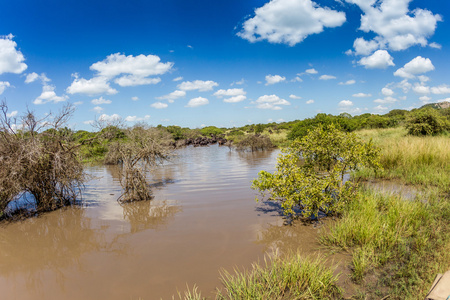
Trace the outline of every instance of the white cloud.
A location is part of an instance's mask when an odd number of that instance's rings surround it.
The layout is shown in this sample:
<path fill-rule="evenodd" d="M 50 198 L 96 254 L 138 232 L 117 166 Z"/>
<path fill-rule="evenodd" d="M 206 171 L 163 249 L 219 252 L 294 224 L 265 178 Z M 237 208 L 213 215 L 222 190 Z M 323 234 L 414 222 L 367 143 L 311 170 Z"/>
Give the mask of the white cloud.
<path fill-rule="evenodd" d="M 89 120 L 82 122 L 87 125 L 92 125 L 96 122 L 93 120 Z"/>
<path fill-rule="evenodd" d="M 110 104 L 113 102 L 110 100 L 104 99 L 103 97 L 99 97 L 101 98 L 91 100 L 91 103 L 95 105 Z"/>
<path fill-rule="evenodd" d="M 180 76 L 173 79 L 173 81 L 176 81 L 174 82 L 179 81 L 183 80 L 183 78 L 184 77 Z"/>
<path fill-rule="evenodd" d="M 239 96 L 235 96 L 228 98 L 224 99 L 223 101 L 227 103 L 236 103 L 241 102 L 245 100 L 246 100 L 247 97 L 244 95 L 237 95 Z"/>
<path fill-rule="evenodd" d="M 76 101 L 78 102 L 74 102 L 73 105 L 78 106 L 79 106 L 83 104 L 83 101 Z"/>
<path fill-rule="evenodd" d="M 5 89 L 11 86 L 9 82 L 4 81 L 0 81 L 0 96 L 5 90 Z"/>
<path fill-rule="evenodd" d="M 101 108 L 103 107 L 97 106 L 92 109 L 92 110 L 99 114 L 100 113 L 105 109 Z"/>
<path fill-rule="evenodd" d="M 282 82 L 286 80 L 286 78 L 279 75 L 273 75 L 273 76 L 269 74 L 265 76 L 266 84 L 264 85 L 269 85 L 278 83 Z"/>
<path fill-rule="evenodd" d="M 430 93 L 430 87 L 428 86 L 423 85 L 418 83 L 416 83 L 412 89 L 415 93 L 425 95 Z"/>
<path fill-rule="evenodd" d="M 33 103 L 34 104 L 38 105 L 43 104 L 50 102 L 57 103 L 62 102 L 67 100 L 69 98 L 65 95 L 61 96 L 57 96 L 54 90 L 55 90 L 55 86 L 49 85 L 44 85 L 43 88 L 41 95 L 34 100 Z"/>
<path fill-rule="evenodd" d="M 379 105 L 375 107 L 374 110 L 376 112 L 377 112 L 381 113 L 386 111 L 389 109 L 386 107 L 381 106 L 383 105 Z"/>
<path fill-rule="evenodd" d="M 260 97 L 254 102 L 258 105 L 256 107 L 260 109 L 262 109 L 281 110 L 283 108 L 279 105 L 290 105 L 290 102 L 275 95 L 265 95 Z"/>
<path fill-rule="evenodd" d="M 25 83 L 31 83 L 38 79 L 39 77 L 40 76 L 36 73 L 35 72 L 27 74 L 25 81 Z"/>
<path fill-rule="evenodd" d="M 245 21 L 242 29 L 237 35 L 251 42 L 266 40 L 271 43 L 284 43 L 292 46 L 303 41 L 308 35 L 320 33 L 324 30 L 324 27 L 337 27 L 342 25 L 346 20 L 345 13 L 336 11 L 326 7 L 322 8 L 316 3 L 310 0 L 272 0 L 263 6 L 255 10 L 255 16 Z"/>
<path fill-rule="evenodd" d="M 130 99 L 133 101 L 137 101 L 140 99 L 136 96 L 135 96 Z"/>
<path fill-rule="evenodd" d="M 442 45 L 439 44 L 435 42 L 433 42 L 429 44 L 429 47 L 437 49 L 442 49 Z"/>
<path fill-rule="evenodd" d="M 243 78 L 239 81 L 237 81 L 230 84 L 231 86 L 236 85 L 243 85 L 245 83 L 245 79 Z"/>
<path fill-rule="evenodd" d="M 375 53 L 370 56 L 361 58 L 358 62 L 359 64 L 364 66 L 367 69 L 385 69 L 390 66 L 396 66 L 393 62 L 393 57 L 385 50 L 377 50 Z"/>
<path fill-rule="evenodd" d="M 303 78 L 302 80 L 299 76 L 296 76 L 295 78 L 290 81 L 293 82 L 303 82 Z"/>
<path fill-rule="evenodd" d="M 441 86 L 433 87 L 431 88 L 431 92 L 434 94 L 446 94 L 450 93 L 450 87 L 446 85 L 439 85 Z"/>
<path fill-rule="evenodd" d="M 349 80 L 345 82 L 339 82 L 339 85 L 352 85 L 356 83 L 356 81 L 354 80 Z"/>
<path fill-rule="evenodd" d="M 14 36 L 10 34 L 6 36 L 0 36 L 0 75 L 4 73 L 10 73 L 19 74 L 23 72 L 27 69 L 27 65 L 24 63 L 25 59 L 23 55 L 20 51 L 16 49 L 17 45 L 13 40 Z"/>
<path fill-rule="evenodd" d="M 132 75 L 125 75 L 123 76 L 115 79 L 114 82 L 119 85 L 123 87 L 133 86 L 144 85 L 156 84 L 162 81 L 159 77 L 155 78 L 149 78 L 140 76 Z"/>
<path fill-rule="evenodd" d="M 166 100 L 170 103 L 173 103 L 176 99 L 181 98 L 186 96 L 186 92 L 184 91 L 179 90 L 175 90 L 175 91 L 170 93 L 167 95 L 162 96 L 155 98 L 161 100 Z"/>
<path fill-rule="evenodd" d="M 370 97 L 373 95 L 364 93 L 360 92 L 362 93 L 353 94 L 352 96 L 358 98 Z"/>
<path fill-rule="evenodd" d="M 157 109 L 163 109 L 168 107 L 168 104 L 160 102 L 156 102 L 150 105 L 150 106 Z"/>
<path fill-rule="evenodd" d="M 319 80 L 327 80 L 336 79 L 336 77 L 331 75 L 321 75 L 319 78 Z"/>
<path fill-rule="evenodd" d="M 355 50 L 355 54 L 358 55 L 362 55 L 366 56 L 369 55 L 378 49 L 379 45 L 378 42 L 371 40 L 373 41 L 367 41 L 363 38 L 357 38 L 354 42 L 353 46 Z"/>
<path fill-rule="evenodd" d="M 433 98 L 426 96 L 422 96 L 418 98 L 420 99 L 419 100 L 425 103 L 431 102 L 429 101 Z"/>
<path fill-rule="evenodd" d="M 246 93 L 242 88 L 238 89 L 239 88 L 235 88 L 233 89 L 226 89 L 228 90 L 221 89 L 215 92 L 214 95 L 219 98 L 226 97 L 231 97 L 229 98 L 224 99 L 224 102 L 229 103 L 235 103 L 243 101 L 246 99 Z"/>
<path fill-rule="evenodd" d="M 443 99 L 437 100 L 438 103 L 443 102 L 450 102 L 450 98 L 447 98 Z"/>
<path fill-rule="evenodd" d="M 306 104 L 313 104 L 315 101 L 313 99 L 309 99 L 311 100 L 306 101 Z"/>
<path fill-rule="evenodd" d="M 418 56 L 412 60 L 404 65 L 405 66 L 401 68 L 394 72 L 394 75 L 397 76 L 410 79 L 415 78 L 415 74 L 416 75 L 428 72 L 434 70 L 435 68 L 430 59 L 428 58 L 424 58 L 420 56 Z"/>
<path fill-rule="evenodd" d="M 291 99 L 302 99 L 302 97 L 291 94 L 289 97 Z"/>
<path fill-rule="evenodd" d="M 397 84 L 397 87 L 402 89 L 404 93 L 406 93 L 410 90 L 412 86 L 408 81 L 409 80 L 405 79 L 403 80 Z"/>
<path fill-rule="evenodd" d="M 111 115 L 103 114 L 99 116 L 98 120 L 101 122 L 112 123 L 120 121 L 122 119 L 120 115 L 116 114 Z"/>
<path fill-rule="evenodd" d="M 385 87 L 381 89 L 381 91 L 384 96 L 390 96 L 394 95 L 394 91 L 392 89 Z"/>
<path fill-rule="evenodd" d="M 389 103 L 393 103 L 397 102 L 397 99 L 389 96 L 388 96 L 383 99 L 377 99 L 373 101 L 376 103 L 386 104 Z"/>
<path fill-rule="evenodd" d="M 187 107 L 196 107 L 205 105 L 209 104 L 209 100 L 205 98 L 201 97 L 197 97 L 190 100 L 186 106 Z"/>
<path fill-rule="evenodd" d="M 363 12 L 361 16 L 361 24 L 359 29 L 367 33 L 372 32 L 377 36 L 371 41 L 364 41 L 362 40 L 356 41 L 354 46 L 356 51 L 363 55 L 367 55 L 370 50 L 374 50 L 378 48 L 388 48 L 395 51 L 404 50 L 414 45 L 426 46 L 428 37 L 433 35 L 438 21 L 442 21 L 441 15 L 433 15 L 430 11 L 418 8 L 411 11 L 409 9 L 409 3 L 413 0 L 381 0 L 377 1 L 373 0 L 345 0 L 346 2 L 355 4 L 359 6 Z"/>
<path fill-rule="evenodd" d="M 316 74 L 319 72 L 313 68 L 312 68 L 310 69 L 305 70 L 305 73 L 310 74 Z"/>
<path fill-rule="evenodd" d="M 127 116 L 124 120 L 127 122 L 139 122 L 144 121 L 150 119 L 150 115 L 147 115 L 143 117 L 131 116 Z"/>
<path fill-rule="evenodd" d="M 67 89 L 68 94 L 75 94 L 77 93 L 89 95 L 95 95 L 107 93 L 111 95 L 119 92 L 115 89 L 110 87 L 110 83 L 109 83 L 107 78 L 103 77 L 95 77 L 89 80 L 82 78 L 78 78 L 78 74 L 74 74 L 75 78 L 71 85 Z"/>
<path fill-rule="evenodd" d="M 417 76 L 417 77 L 421 83 L 424 83 L 429 81 L 430 79 L 430 78 L 424 75 L 421 75 Z"/>
<path fill-rule="evenodd" d="M 215 87 L 218 86 L 218 83 L 213 81 L 208 81 L 196 80 L 192 82 L 191 81 L 187 81 L 183 82 L 176 87 L 179 89 L 185 91 L 197 90 L 202 92 L 211 90 Z"/>
<path fill-rule="evenodd" d="M 146 56 L 142 54 L 137 56 L 131 56 L 133 55 L 126 56 L 119 53 L 109 55 L 105 60 L 92 64 L 90 69 L 98 72 L 97 76 L 109 78 L 113 78 L 122 74 L 127 74 L 142 78 L 150 76 L 166 74 L 172 67 L 173 63 L 172 62 L 162 63 L 157 55 L 148 55 Z"/>
<path fill-rule="evenodd" d="M 354 105 L 352 101 L 348 100 L 343 100 L 339 102 L 338 106 L 343 109 L 349 108 L 350 107 Z"/>
<path fill-rule="evenodd" d="M 18 111 L 12 111 L 11 113 L 7 113 L 6 116 L 8 118 L 13 118 L 17 116 L 18 115 Z"/>

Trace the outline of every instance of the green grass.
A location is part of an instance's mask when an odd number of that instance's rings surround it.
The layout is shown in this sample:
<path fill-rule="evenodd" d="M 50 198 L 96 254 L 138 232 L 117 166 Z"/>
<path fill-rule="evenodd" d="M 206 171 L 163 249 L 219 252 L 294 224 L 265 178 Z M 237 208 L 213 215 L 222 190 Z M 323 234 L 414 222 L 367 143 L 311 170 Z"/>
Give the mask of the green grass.
<path fill-rule="evenodd" d="M 392 129 L 364 130 L 358 132 L 358 135 L 364 139 L 372 139 L 375 144 L 381 148 L 381 163 L 384 170 L 375 174 L 371 171 L 367 170 L 362 170 L 356 174 L 363 178 L 371 178 L 375 177 L 389 179 L 397 179 L 406 183 L 426 187 L 434 186 L 444 191 L 450 192 L 450 138 L 447 136 L 434 136 L 416 137 L 407 135 L 405 129 L 401 128 L 394 128 Z"/>
<path fill-rule="evenodd" d="M 330 233 L 321 236 L 321 242 L 325 245 L 352 252 L 352 278 L 356 281 L 361 283 L 369 272 L 375 273 L 376 279 L 371 282 L 368 293 L 373 292 L 376 287 L 382 287 L 388 290 L 391 299 L 423 299 L 436 273 L 446 271 L 450 263 L 449 246 L 450 236 L 449 232 L 450 206 L 448 199 L 443 199 L 437 195 L 428 195 L 427 201 L 420 200 L 410 201 L 394 195 L 384 195 L 366 190 L 348 206 L 342 218 L 331 229 Z"/>
<path fill-rule="evenodd" d="M 254 263 L 251 270 L 238 271 L 237 269 L 233 274 L 226 271 L 222 271 L 222 280 L 224 287 L 223 291 L 219 291 L 216 299 L 326 299 L 331 299 L 339 297 L 341 293 L 340 289 L 336 285 L 338 277 L 333 275 L 333 270 L 324 266 L 324 262 L 323 258 L 305 258 L 298 254 L 282 257 L 277 257 L 269 260 L 265 259 L 264 264 Z"/>

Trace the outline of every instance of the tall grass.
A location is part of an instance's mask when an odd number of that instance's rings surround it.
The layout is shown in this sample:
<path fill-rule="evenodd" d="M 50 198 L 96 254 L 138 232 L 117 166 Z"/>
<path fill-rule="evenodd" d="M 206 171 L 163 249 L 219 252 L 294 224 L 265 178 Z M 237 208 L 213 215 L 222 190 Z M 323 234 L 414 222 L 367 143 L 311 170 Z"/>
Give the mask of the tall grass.
<path fill-rule="evenodd" d="M 222 279 L 224 287 L 224 291 L 219 291 L 217 295 L 216 299 L 310 299 L 331 299 L 336 298 L 341 294 L 341 290 L 337 286 L 338 277 L 333 275 L 333 270 L 324 266 L 324 262 L 323 258 L 305 258 L 297 254 L 284 257 L 276 257 L 272 259 L 265 259 L 263 264 L 254 263 L 251 270 L 242 271 L 236 270 L 233 274 L 223 270 Z"/>
<path fill-rule="evenodd" d="M 418 137 L 406 135 L 406 129 L 400 128 L 394 128 L 392 129 L 386 129 L 364 130 L 358 132 L 358 135 L 365 139 L 372 139 L 375 144 L 381 148 L 381 163 L 384 169 L 375 176 L 390 179 L 400 179 L 406 183 L 425 186 L 434 186 L 450 192 L 450 138 L 447 136 L 432 136 Z M 356 175 L 368 178 L 376 175 L 371 171 L 366 170 L 362 170 Z"/>
<path fill-rule="evenodd" d="M 356 281 L 361 281 L 369 271 L 379 270 L 374 287 L 388 287 L 391 298 L 398 299 L 423 299 L 435 275 L 439 272 L 447 271 L 450 261 L 450 221 L 450 205 L 448 201 L 435 195 L 429 195 L 428 201 L 407 201 L 399 196 L 378 194 L 372 191 L 364 190 L 348 207 L 341 220 L 334 225 L 329 233 L 321 237 L 321 241 L 324 245 L 341 248 L 352 252 L 353 260 L 352 265 L 353 269 L 352 278 Z"/>

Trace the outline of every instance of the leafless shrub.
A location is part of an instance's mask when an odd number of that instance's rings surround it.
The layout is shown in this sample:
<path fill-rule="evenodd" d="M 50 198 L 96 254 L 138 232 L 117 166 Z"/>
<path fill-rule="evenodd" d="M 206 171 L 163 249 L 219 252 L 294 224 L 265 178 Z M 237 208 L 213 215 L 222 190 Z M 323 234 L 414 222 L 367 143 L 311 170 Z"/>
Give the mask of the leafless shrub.
<path fill-rule="evenodd" d="M 119 165 L 120 169 L 120 182 L 124 191 L 118 202 L 129 202 L 143 200 L 149 200 L 151 197 L 151 189 L 146 179 L 146 174 L 149 168 L 169 159 L 172 147 L 171 146 L 172 138 L 168 132 L 154 128 L 146 128 L 142 125 L 124 130 L 126 137 L 124 140 L 113 142 L 110 146 L 105 159 L 106 163 Z"/>
<path fill-rule="evenodd" d="M 75 146 L 71 141 L 70 130 L 61 128 L 75 111 L 72 106 L 66 106 L 56 115 L 49 114 L 44 118 L 38 119 L 33 112 L 29 111 L 22 117 L 21 123 L 18 127 L 16 121 L 12 119 L 8 113 L 8 106 L 3 101 L 0 105 L 0 160 L 1 164 L 0 173 L 0 214 L 2 214 L 10 202 L 22 195 L 31 195 L 36 204 L 37 210 L 50 210 L 73 203 L 79 195 L 84 179 L 83 167 L 75 153 Z"/>
<path fill-rule="evenodd" d="M 249 150 L 252 152 L 259 150 L 263 150 L 270 149 L 274 147 L 269 137 L 256 134 L 248 134 L 241 140 L 237 142 L 236 143 L 236 149 L 241 151 L 245 151 Z"/>

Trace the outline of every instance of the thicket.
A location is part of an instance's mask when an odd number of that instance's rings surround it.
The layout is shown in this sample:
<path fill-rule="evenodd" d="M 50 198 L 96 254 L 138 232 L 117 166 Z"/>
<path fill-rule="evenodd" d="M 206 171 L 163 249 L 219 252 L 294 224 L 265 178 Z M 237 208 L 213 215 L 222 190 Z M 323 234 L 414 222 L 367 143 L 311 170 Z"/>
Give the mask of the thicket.
<path fill-rule="evenodd" d="M 64 126 L 74 112 L 73 106 L 66 106 L 57 114 L 49 114 L 41 119 L 29 110 L 19 121 L 9 115 L 7 105 L 3 102 L 0 106 L 0 217 L 7 217 L 5 213 L 8 206 L 11 202 L 22 197 L 34 203 L 37 211 L 47 211 L 75 203 L 79 196 L 85 178 L 82 165 L 76 153 L 77 146 L 74 142 L 73 132 Z"/>

